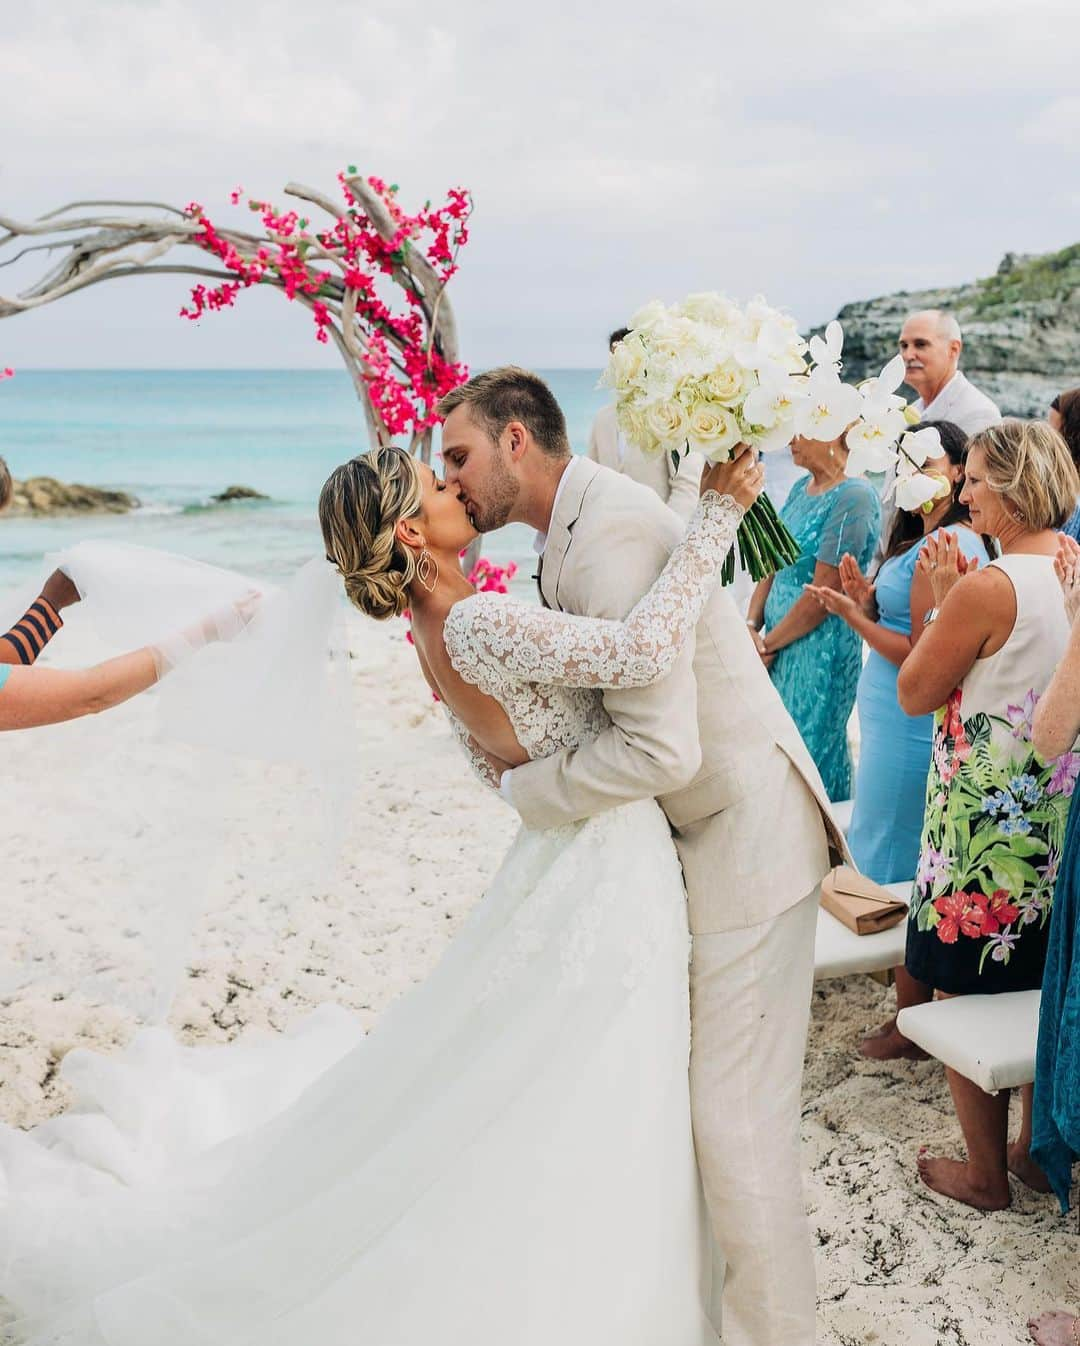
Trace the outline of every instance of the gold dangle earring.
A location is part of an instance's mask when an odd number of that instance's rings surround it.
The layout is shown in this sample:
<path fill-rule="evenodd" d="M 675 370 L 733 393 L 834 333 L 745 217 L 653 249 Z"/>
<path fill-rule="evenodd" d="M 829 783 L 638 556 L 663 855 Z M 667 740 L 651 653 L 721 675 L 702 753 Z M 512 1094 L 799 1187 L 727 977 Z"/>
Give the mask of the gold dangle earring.
<path fill-rule="evenodd" d="M 437 563 L 425 547 L 421 551 L 416 567 L 416 577 L 428 593 L 433 592 L 439 577 L 439 571 Z"/>

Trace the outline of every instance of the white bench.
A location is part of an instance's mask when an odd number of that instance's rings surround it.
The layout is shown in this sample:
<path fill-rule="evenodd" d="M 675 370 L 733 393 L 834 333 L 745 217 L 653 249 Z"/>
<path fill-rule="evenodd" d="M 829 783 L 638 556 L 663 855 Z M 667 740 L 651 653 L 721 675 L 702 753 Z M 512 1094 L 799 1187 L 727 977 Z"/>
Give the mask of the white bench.
<path fill-rule="evenodd" d="M 903 963 L 905 958 L 907 922 L 903 921 L 885 931 L 868 935 L 857 935 L 823 908 L 818 908 L 815 948 L 815 980 L 884 971 Z M 911 881 L 883 886 L 899 900 L 906 902 L 910 899 Z"/>
<path fill-rule="evenodd" d="M 986 995 L 964 995 L 903 1009 L 898 1016 L 899 1031 L 921 1048 L 990 1093 L 1030 1083 L 1034 1080 L 1040 997 L 1039 990 Z"/>

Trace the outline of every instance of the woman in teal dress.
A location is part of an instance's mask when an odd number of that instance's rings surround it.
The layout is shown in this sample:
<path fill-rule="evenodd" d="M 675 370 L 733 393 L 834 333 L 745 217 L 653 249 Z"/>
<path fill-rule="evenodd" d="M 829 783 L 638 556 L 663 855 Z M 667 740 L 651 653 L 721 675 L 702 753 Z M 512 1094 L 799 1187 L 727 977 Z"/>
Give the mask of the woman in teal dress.
<path fill-rule="evenodd" d="M 796 437 L 791 446 L 792 461 L 810 473 L 795 483 L 782 510 L 782 518 L 800 545 L 801 559 L 756 586 L 747 620 L 756 633 L 760 655 L 819 769 L 831 800 L 850 798 L 852 768 L 846 729 L 854 702 L 862 662 L 860 637 L 844 622 L 828 614 L 806 585 L 840 590 L 839 566 L 841 557 L 849 552 L 863 569 L 870 562 L 880 533 L 881 509 L 876 491 L 866 480 L 845 477 L 847 450 L 843 437 L 828 443 Z"/>

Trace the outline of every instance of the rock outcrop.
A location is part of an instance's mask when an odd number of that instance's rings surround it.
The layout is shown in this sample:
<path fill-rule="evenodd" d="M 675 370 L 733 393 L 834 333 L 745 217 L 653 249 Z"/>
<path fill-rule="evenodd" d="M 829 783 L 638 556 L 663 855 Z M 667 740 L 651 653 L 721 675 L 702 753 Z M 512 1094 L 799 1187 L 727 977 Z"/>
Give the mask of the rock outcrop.
<path fill-rule="evenodd" d="M 64 483 L 50 477 L 40 476 L 14 482 L 11 502 L 4 514 L 14 516 L 45 516 L 102 513 L 125 513 L 138 507 L 140 502 L 133 496 L 125 492 L 105 489 L 79 484 Z"/>
<path fill-rule="evenodd" d="M 228 487 L 222 492 L 211 497 L 215 503 L 229 503 L 234 501 L 253 500 L 266 500 L 270 497 L 250 487 L 242 485 L 233 485 Z"/>
<path fill-rule="evenodd" d="M 1080 386 L 1080 242 L 1057 252 L 1037 255 L 1006 254 L 994 276 L 953 287 L 904 292 L 848 304 L 837 313 L 845 334 L 843 357 L 845 378 L 856 380 L 877 372 L 896 351 L 896 342 L 905 315 L 920 309 L 939 308 L 953 312 L 962 326 L 964 341 L 961 369 L 999 404 L 1005 414 L 1043 417 L 1052 398 L 1066 388 Z"/>

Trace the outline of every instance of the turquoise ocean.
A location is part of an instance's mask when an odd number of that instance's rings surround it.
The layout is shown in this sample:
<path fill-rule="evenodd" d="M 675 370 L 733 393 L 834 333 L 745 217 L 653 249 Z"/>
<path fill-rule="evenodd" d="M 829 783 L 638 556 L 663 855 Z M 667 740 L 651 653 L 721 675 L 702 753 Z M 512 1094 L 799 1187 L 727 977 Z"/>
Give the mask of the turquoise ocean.
<path fill-rule="evenodd" d="M 46 519 L 0 517 L 0 589 L 20 585 L 41 567 L 43 557 L 85 538 L 107 538 L 177 552 L 269 580 L 282 579 L 322 548 L 314 509 L 320 488 L 332 467 L 367 447 L 361 410 L 345 374 L 336 370 L 96 371 L 23 371 L 0 385 L 0 451 L 16 479 L 43 474 L 71 482 L 124 490 L 139 498 L 142 507 L 128 515 Z M 597 387 L 599 370 L 541 370 L 564 408 L 574 452 L 584 452 L 592 419 L 611 394 Z M 483 553 L 494 560 L 519 562 L 518 584 L 526 588 L 533 569 L 530 529 L 515 524 L 484 540 Z M 771 494 L 779 506 L 796 474 L 786 455 L 771 455 L 767 464 Z M 214 505 L 210 497 L 231 485 L 253 486 L 270 500 Z"/>

